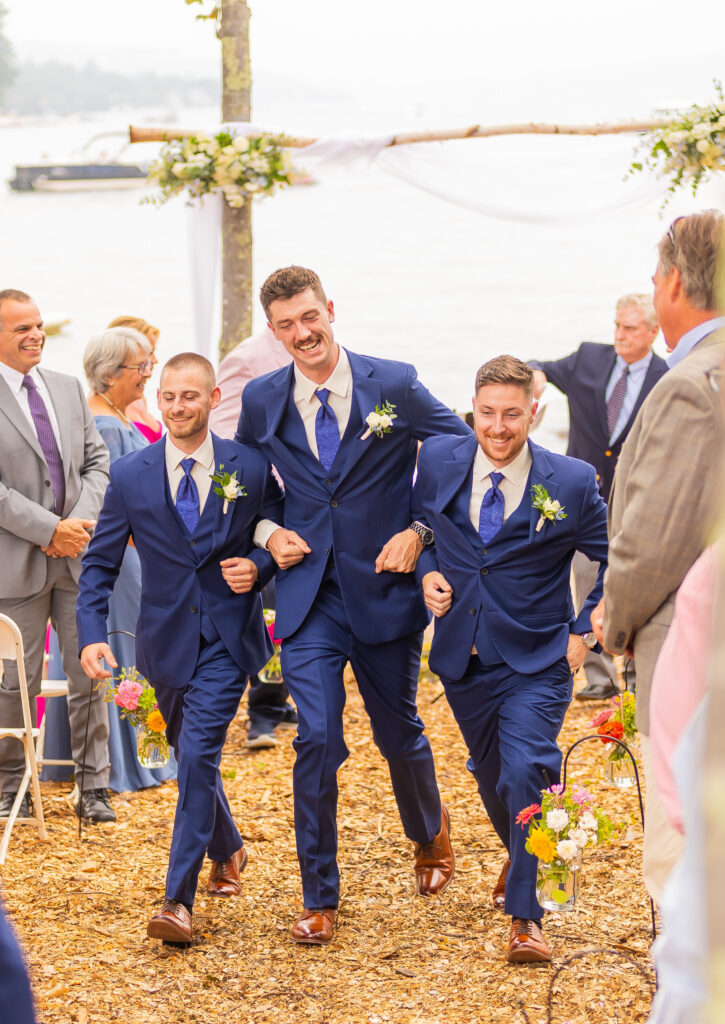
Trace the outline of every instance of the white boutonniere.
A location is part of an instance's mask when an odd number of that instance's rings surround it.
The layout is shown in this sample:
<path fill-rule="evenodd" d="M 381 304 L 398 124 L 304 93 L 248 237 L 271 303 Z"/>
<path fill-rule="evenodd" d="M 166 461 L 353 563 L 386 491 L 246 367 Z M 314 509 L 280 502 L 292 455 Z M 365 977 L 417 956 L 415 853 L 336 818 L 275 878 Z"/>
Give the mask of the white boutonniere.
<path fill-rule="evenodd" d="M 536 532 L 540 532 L 547 520 L 553 521 L 557 521 L 567 517 L 567 514 L 559 501 L 551 499 L 543 485 L 538 484 L 533 486 L 533 498 L 532 507 L 536 509 L 540 512 L 540 517 L 536 526 Z"/>
<path fill-rule="evenodd" d="M 368 414 L 365 421 L 369 427 L 359 439 L 366 440 L 373 433 L 382 438 L 384 434 L 391 432 L 393 421 L 398 416 L 392 411 L 397 407 L 386 401 L 381 407 L 376 405 L 375 410 Z"/>
<path fill-rule="evenodd" d="M 232 474 L 223 471 L 225 466 L 221 463 L 215 473 L 211 475 L 211 479 L 216 485 L 213 489 L 216 494 L 224 499 L 223 510 L 223 514 L 227 514 L 229 504 L 235 502 L 240 497 L 246 497 L 246 490 L 242 484 L 237 480 L 237 470 Z"/>

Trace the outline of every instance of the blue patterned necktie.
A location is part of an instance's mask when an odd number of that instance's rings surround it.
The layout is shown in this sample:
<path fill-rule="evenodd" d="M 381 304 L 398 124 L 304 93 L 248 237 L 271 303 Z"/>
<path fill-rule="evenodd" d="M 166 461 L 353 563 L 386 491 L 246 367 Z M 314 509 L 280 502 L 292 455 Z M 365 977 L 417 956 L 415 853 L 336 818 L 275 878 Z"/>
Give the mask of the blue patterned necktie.
<path fill-rule="evenodd" d="M 315 420 L 315 432 L 318 450 L 318 457 L 325 470 L 329 471 L 340 445 L 340 440 L 337 417 L 328 403 L 330 392 L 328 388 L 317 389 L 315 393 L 321 403 Z"/>
<path fill-rule="evenodd" d="M 47 464 L 55 500 L 55 514 L 62 516 L 65 500 L 65 481 L 62 461 L 45 402 L 40 394 L 32 377 L 25 375 L 21 386 L 26 387 L 29 407 L 36 430 L 39 443 Z"/>
<path fill-rule="evenodd" d="M 478 532 L 484 544 L 488 544 L 495 536 L 503 525 L 505 504 L 504 497 L 498 486 L 505 474 L 493 472 L 489 474 L 492 486 L 485 494 L 481 503 Z"/>
<path fill-rule="evenodd" d="M 180 464 L 185 474 L 179 484 L 176 499 L 176 508 L 190 534 L 194 531 L 198 523 L 200 515 L 199 508 L 199 496 L 197 486 L 191 475 L 192 468 L 196 461 L 193 457 L 182 459 Z"/>

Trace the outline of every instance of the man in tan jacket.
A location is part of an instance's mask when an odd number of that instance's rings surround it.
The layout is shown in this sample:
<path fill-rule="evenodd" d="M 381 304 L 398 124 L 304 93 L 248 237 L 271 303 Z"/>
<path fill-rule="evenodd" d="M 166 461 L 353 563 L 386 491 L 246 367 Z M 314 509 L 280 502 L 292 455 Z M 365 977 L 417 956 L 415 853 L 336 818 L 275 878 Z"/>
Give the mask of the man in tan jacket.
<path fill-rule="evenodd" d="M 609 510 L 610 550 L 603 598 L 592 616 L 593 629 L 607 650 L 616 655 L 633 650 L 637 672 L 637 716 L 647 788 L 644 866 L 645 885 L 656 901 L 679 854 L 681 838 L 668 823 L 655 787 L 650 758 L 648 717 L 651 681 L 654 667 L 673 614 L 675 595 L 686 573 L 708 543 L 708 531 L 715 518 L 719 460 L 722 444 L 721 415 L 717 396 L 707 372 L 718 366 L 725 351 L 725 316 L 715 294 L 724 218 L 715 210 L 676 219 L 659 243 L 659 260 L 653 280 L 655 309 L 669 350 L 669 371 L 657 384 L 642 407 L 619 458 Z"/>

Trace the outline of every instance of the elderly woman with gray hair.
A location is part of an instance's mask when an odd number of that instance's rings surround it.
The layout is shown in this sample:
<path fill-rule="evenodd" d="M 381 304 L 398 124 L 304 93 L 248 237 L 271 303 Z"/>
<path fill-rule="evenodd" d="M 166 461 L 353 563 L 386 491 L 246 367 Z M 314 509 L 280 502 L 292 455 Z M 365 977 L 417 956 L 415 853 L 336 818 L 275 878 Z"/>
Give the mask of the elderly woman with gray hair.
<path fill-rule="evenodd" d="M 137 330 L 124 326 L 106 329 L 92 338 L 85 349 L 83 363 L 90 390 L 88 400 L 98 431 L 109 450 L 111 461 L 148 446 L 149 442 L 126 415 L 127 406 L 141 397 L 152 370 L 152 348 L 147 338 Z M 117 792 L 149 787 L 176 776 L 176 766 L 173 760 L 164 768 L 148 769 L 139 764 L 136 754 L 137 747 L 136 730 L 128 721 L 120 718 L 119 708 L 109 703 L 109 713 L 111 770 L 109 788 Z M 137 554 L 131 542 L 125 553 L 123 563 L 109 603 L 108 631 L 121 630 L 135 635 L 140 603 L 141 569 Z M 58 721 L 54 706 L 61 702 L 50 701 L 46 730 L 46 753 L 48 757 L 63 757 L 57 751 L 63 744 L 62 733 L 65 723 Z M 111 636 L 109 642 L 119 666 L 132 667 L 135 663 L 135 645 L 132 637 L 121 633 Z M 44 769 L 44 777 L 57 777 L 54 772 Z"/>

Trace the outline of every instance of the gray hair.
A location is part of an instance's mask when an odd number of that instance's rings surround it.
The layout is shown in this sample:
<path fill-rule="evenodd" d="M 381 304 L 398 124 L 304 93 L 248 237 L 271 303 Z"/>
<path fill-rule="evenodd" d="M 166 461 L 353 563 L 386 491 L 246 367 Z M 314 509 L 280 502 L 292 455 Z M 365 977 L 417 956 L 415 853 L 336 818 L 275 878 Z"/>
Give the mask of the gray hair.
<path fill-rule="evenodd" d="M 153 350 L 148 340 L 139 330 L 127 327 L 117 327 L 107 329 L 91 338 L 84 351 L 83 362 L 84 371 L 91 390 L 96 393 L 103 393 L 108 389 L 109 380 L 119 376 L 121 367 L 129 358 L 133 358 L 139 348 L 150 357 Z"/>
<path fill-rule="evenodd" d="M 676 218 L 658 244 L 660 272 L 666 276 L 675 267 L 680 271 L 683 290 L 692 307 L 699 310 L 716 311 L 720 304 L 717 293 L 719 265 L 725 224 L 725 217 L 717 210 L 706 210 L 700 213 Z"/>
<path fill-rule="evenodd" d="M 650 328 L 658 327 L 658 318 L 651 295 L 646 293 L 629 293 L 622 296 L 617 300 L 616 307 L 616 312 L 628 307 L 635 307 L 639 309 L 643 316 L 646 326 Z"/>

